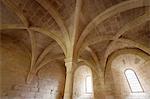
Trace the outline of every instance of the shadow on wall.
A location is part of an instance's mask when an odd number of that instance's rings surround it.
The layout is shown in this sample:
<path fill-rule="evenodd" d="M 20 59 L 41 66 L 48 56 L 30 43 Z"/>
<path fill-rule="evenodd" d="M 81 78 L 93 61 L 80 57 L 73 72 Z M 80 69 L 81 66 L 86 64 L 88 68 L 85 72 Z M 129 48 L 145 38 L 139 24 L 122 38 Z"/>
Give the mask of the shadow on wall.
<path fill-rule="evenodd" d="M 22 50 L 21 46 L 16 43 L 18 42 L 14 43 L 11 39 L 2 39 L 2 44 L 0 48 L 3 57 L 1 61 L 2 64 L 0 66 L 2 70 L 1 75 L 1 86 L 2 88 L 0 90 L 2 94 L 1 95 L 1 99 L 62 99 L 62 98 L 64 87 L 63 88 L 65 81 L 65 67 L 59 65 L 54 63 L 48 64 L 38 72 L 38 73 L 34 78 L 32 82 L 33 83 L 28 84 L 27 85 L 25 81 L 30 67 L 30 58 L 28 54 Z M 55 68 L 52 67 L 56 66 L 55 67 Z"/>

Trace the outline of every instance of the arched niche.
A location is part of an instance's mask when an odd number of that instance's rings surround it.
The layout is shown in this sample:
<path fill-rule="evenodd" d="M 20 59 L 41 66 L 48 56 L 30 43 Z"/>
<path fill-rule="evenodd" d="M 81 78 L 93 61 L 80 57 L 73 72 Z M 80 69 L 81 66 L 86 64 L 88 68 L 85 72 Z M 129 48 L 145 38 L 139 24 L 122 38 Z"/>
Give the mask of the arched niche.
<path fill-rule="evenodd" d="M 111 87 L 112 92 L 115 97 L 115 98 L 120 99 L 129 99 L 134 98 L 143 99 L 149 99 L 150 85 L 149 77 L 150 73 L 149 74 L 148 69 L 150 69 L 149 64 L 150 66 L 150 56 L 147 54 L 137 49 L 123 49 L 114 53 L 110 56 L 108 60 L 107 65 L 105 76 L 105 84 L 110 87 Z M 125 74 L 126 70 L 132 70 L 135 74 L 136 75 L 143 90 L 144 91 L 138 92 L 133 92 Z M 110 77 L 111 79 L 111 80 L 109 79 Z"/>
<path fill-rule="evenodd" d="M 73 99 L 93 99 L 94 95 L 93 88 L 93 78 L 91 68 L 87 67 L 89 66 L 83 65 L 79 67 L 78 67 L 75 72 L 74 75 L 73 91 Z"/>

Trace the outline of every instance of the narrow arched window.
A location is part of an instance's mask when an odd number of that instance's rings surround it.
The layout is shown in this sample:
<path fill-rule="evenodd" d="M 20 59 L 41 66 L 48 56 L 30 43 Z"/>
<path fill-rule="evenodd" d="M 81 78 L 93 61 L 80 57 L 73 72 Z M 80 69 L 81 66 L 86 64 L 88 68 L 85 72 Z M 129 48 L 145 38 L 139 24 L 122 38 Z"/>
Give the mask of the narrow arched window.
<path fill-rule="evenodd" d="M 129 85 L 132 92 L 143 92 L 144 91 L 138 78 L 136 74 L 133 70 L 129 69 L 128 69 L 126 70 L 125 71 L 125 75 Z"/>
<path fill-rule="evenodd" d="M 92 77 L 90 76 L 86 76 L 85 83 L 85 92 L 90 94 L 90 92 L 91 94 L 93 90 L 91 89 L 93 89 L 92 86 Z"/>

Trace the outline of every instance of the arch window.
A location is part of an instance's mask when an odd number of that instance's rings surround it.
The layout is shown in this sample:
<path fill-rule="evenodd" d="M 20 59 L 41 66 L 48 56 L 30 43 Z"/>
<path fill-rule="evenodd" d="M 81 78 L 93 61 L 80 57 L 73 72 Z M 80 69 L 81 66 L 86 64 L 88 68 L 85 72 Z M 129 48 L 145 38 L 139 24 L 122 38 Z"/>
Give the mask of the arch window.
<path fill-rule="evenodd" d="M 136 74 L 133 70 L 129 69 L 128 69 L 126 70 L 125 71 L 125 75 L 131 90 L 131 92 L 143 92 L 144 91 L 138 78 Z"/>
<path fill-rule="evenodd" d="M 73 99 L 92 99 L 94 98 L 93 85 L 93 80 L 92 73 L 91 69 L 87 66 L 83 65 L 84 66 L 81 66 L 75 71 L 74 76 L 73 91 Z"/>
<path fill-rule="evenodd" d="M 90 76 L 86 76 L 85 81 L 85 92 L 88 93 L 92 93 L 93 89 L 92 91 L 92 77 Z"/>

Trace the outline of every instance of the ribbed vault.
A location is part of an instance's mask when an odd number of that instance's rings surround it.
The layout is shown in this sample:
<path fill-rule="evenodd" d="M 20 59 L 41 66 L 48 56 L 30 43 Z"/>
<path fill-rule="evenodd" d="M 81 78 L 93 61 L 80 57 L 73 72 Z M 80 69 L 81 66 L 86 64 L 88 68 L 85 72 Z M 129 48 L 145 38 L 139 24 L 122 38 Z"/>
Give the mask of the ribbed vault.
<path fill-rule="evenodd" d="M 16 39 L 26 46 L 31 56 L 31 64 L 29 73 L 27 81 L 31 81 L 30 73 L 35 73 L 45 65 L 54 61 L 61 61 L 60 64 L 64 66 L 64 59 L 67 58 L 74 60 L 84 60 L 93 65 L 96 72 L 100 72 L 104 73 L 109 55 L 116 51 L 120 49 L 127 48 L 132 48 L 139 49 L 150 55 L 150 5 L 149 0 L 1 0 L 0 3 L 1 14 L 2 16 L 1 21 L 0 32 L 2 36 L 8 36 L 13 39 Z"/>

